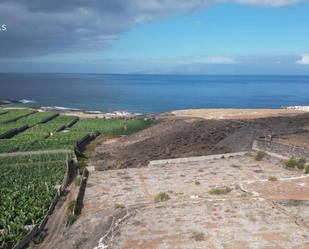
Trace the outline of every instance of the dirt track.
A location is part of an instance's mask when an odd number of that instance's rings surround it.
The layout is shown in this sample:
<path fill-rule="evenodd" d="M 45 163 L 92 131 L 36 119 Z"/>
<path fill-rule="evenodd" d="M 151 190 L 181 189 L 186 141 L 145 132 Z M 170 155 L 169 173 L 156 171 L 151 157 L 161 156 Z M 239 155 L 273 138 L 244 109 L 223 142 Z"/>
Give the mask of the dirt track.
<path fill-rule="evenodd" d="M 76 185 L 72 184 L 65 190 L 67 194 L 61 196 L 56 206 L 43 231 L 40 236 L 42 240 L 40 243 L 36 244 L 32 243 L 29 249 L 38 249 L 53 248 L 56 242 L 62 239 L 63 234 L 66 230 L 66 223 L 68 219 L 68 202 L 75 198 L 76 194 Z"/>
<path fill-rule="evenodd" d="M 101 170 L 116 168 L 142 167 L 147 165 L 150 160 L 215 154 L 241 151 L 250 149 L 254 137 L 286 131 L 292 129 L 303 128 L 309 125 L 309 114 L 301 114 L 297 116 L 271 117 L 252 120 L 207 120 L 200 118 L 182 117 L 178 117 L 171 115 L 161 115 L 157 117 L 152 126 L 148 129 L 140 132 L 131 136 L 108 140 L 98 138 L 92 162 L 90 164 Z"/>

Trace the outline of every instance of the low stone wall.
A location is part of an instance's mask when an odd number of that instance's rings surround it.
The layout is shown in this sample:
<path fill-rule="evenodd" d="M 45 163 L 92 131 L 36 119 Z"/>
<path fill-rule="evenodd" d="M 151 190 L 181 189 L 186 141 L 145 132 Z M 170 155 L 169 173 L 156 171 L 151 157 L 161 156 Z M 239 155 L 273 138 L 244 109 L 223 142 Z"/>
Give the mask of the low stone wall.
<path fill-rule="evenodd" d="M 60 132 L 64 130 L 65 128 L 66 130 L 66 125 L 63 125 L 59 127 L 56 131 L 56 132 Z"/>
<path fill-rule="evenodd" d="M 79 117 L 76 117 L 76 118 L 72 120 L 69 124 L 66 125 L 67 128 L 70 128 L 79 121 Z"/>
<path fill-rule="evenodd" d="M 10 112 L 8 111 L 3 111 L 5 112 L 0 112 L 0 115 L 6 114 Z"/>
<path fill-rule="evenodd" d="M 28 245 L 32 239 L 43 231 L 46 224 L 51 214 L 52 214 L 59 199 L 62 195 L 63 194 L 65 189 L 68 185 L 73 180 L 75 176 L 77 171 L 74 160 L 68 160 L 67 163 L 67 170 L 62 183 L 58 188 L 56 193 L 49 207 L 48 211 L 46 215 L 40 223 L 39 225 L 35 225 L 20 242 L 16 245 L 15 245 L 13 249 L 22 249 L 26 247 L 26 245 Z"/>
<path fill-rule="evenodd" d="M 296 146 L 292 146 L 276 142 L 270 140 L 262 139 L 255 139 L 253 143 L 252 149 L 254 150 L 258 150 L 268 152 L 282 156 L 286 158 L 295 157 L 302 158 L 300 157 L 309 158 L 309 150 L 305 148 Z"/>
<path fill-rule="evenodd" d="M 37 234 L 38 227 L 37 225 L 33 227 L 27 234 L 18 244 L 13 247 L 13 249 L 21 249 L 25 248 L 27 244 L 31 241 L 36 234 Z"/>
<path fill-rule="evenodd" d="M 56 130 L 56 132 L 60 132 L 68 128 L 70 128 L 79 121 L 79 120 L 78 116 L 77 118 L 74 118 L 69 124 L 65 125 L 63 125 Z"/>
<path fill-rule="evenodd" d="M 56 205 L 58 201 L 60 196 L 62 195 L 63 191 L 62 192 L 61 187 L 58 187 L 57 191 L 49 207 L 48 212 L 47 214 L 50 215 L 52 214 Z"/>
<path fill-rule="evenodd" d="M 61 186 L 61 192 L 69 185 L 77 174 L 77 170 L 75 161 L 70 159 L 71 160 L 67 160 L 67 168 L 66 173 L 64 177 L 64 179 Z"/>
<path fill-rule="evenodd" d="M 308 128 L 298 128 L 294 129 L 290 129 L 285 131 L 278 131 L 276 134 L 275 132 L 273 136 L 276 137 L 284 135 L 296 134 L 300 133 L 309 132 Z"/>
<path fill-rule="evenodd" d="M 49 218 L 49 214 L 47 214 L 41 222 L 37 228 L 37 230 L 36 234 L 40 234 L 44 229 L 44 228 L 47 223 Z"/>
<path fill-rule="evenodd" d="M 22 115 L 12 119 L 5 122 L 6 123 L 14 122 L 18 120 L 31 115 L 37 112 L 35 111 L 33 111 L 24 115 Z"/>
<path fill-rule="evenodd" d="M 79 189 L 77 197 L 75 206 L 73 212 L 74 215 L 80 215 L 82 209 L 84 196 L 86 188 L 88 178 L 89 174 L 89 170 L 88 172 L 87 168 L 84 168 L 82 176 L 82 178 Z"/>
<path fill-rule="evenodd" d="M 170 159 L 154 160 L 149 162 L 148 166 L 161 166 L 165 164 L 175 164 L 193 162 L 198 162 L 210 160 L 225 158 L 233 157 L 238 156 L 242 156 L 249 152 L 247 151 L 242 151 L 244 152 L 228 153 L 222 154 L 218 154 L 203 156 L 192 157 L 178 158 Z"/>
<path fill-rule="evenodd" d="M 81 151 L 81 149 L 82 151 L 85 147 L 92 139 L 90 134 L 87 134 L 87 135 L 80 139 L 76 144 L 77 149 Z"/>
<path fill-rule="evenodd" d="M 76 144 L 76 148 L 80 151 L 82 151 L 85 147 L 88 144 L 98 136 L 101 134 L 98 132 L 96 132 L 96 133 L 92 135 L 88 134 L 79 140 Z"/>
<path fill-rule="evenodd" d="M 2 134 L 0 134 L 0 139 L 10 138 L 18 134 L 19 133 L 24 131 L 30 127 L 28 125 L 24 125 L 24 126 L 10 130 Z"/>
<path fill-rule="evenodd" d="M 39 122 L 39 123 L 43 124 L 48 122 L 53 119 L 59 116 L 59 113 L 53 115 L 49 117 L 48 117 L 45 119 Z"/>

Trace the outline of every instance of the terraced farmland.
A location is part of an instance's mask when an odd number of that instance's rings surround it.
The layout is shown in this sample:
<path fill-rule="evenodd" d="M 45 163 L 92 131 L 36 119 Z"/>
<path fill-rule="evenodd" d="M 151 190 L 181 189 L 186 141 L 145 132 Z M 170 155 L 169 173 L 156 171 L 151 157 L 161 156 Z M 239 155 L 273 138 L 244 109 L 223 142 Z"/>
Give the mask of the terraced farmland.
<path fill-rule="evenodd" d="M 4 123 L 0 124 L 0 134 L 2 134 L 11 130 L 14 129 L 27 125 L 30 127 L 42 121 L 43 121 L 49 117 L 50 117 L 56 113 L 52 112 L 37 112 L 35 113 L 30 115 L 17 120 L 17 121 L 7 123 L 3 124 Z"/>
<path fill-rule="evenodd" d="M 78 141 L 88 134 L 91 135 L 97 132 L 106 135 L 127 135 L 136 132 L 149 126 L 149 122 L 142 119 L 132 119 L 128 120 L 120 119 L 112 119 L 108 120 L 98 119 L 84 119 L 80 120 L 70 128 L 67 127 L 77 118 L 68 116 L 59 116 L 46 123 L 40 123 L 24 131 L 9 139 L 0 139 L 0 153 L 4 153 L 22 151 L 45 150 L 56 149 L 67 149 L 74 150 Z M 24 119 L 24 123 L 35 123 L 35 120 L 30 117 L 38 114 L 33 114 Z M 8 123 L 1 126 L 3 130 L 8 129 L 12 124 Z M 54 115 L 54 113 L 49 113 L 49 115 Z M 22 118 L 21 120 L 18 122 L 22 122 Z M 37 117 L 36 121 L 38 121 Z"/>
<path fill-rule="evenodd" d="M 23 155 L 1 156 L 0 154 L 0 165 L 14 165 L 19 164 L 17 165 L 24 164 L 28 164 L 42 162 L 47 162 L 64 161 L 75 156 L 73 151 L 70 153 L 48 153 Z"/>
<path fill-rule="evenodd" d="M 147 128 L 149 125 L 149 121 L 139 120 L 138 119 L 132 120 L 107 120 L 87 119 L 83 119 L 78 122 L 70 129 L 59 132 L 54 134 L 47 139 L 41 141 L 36 144 L 37 148 L 46 149 L 56 149 L 54 148 L 63 149 L 72 149 L 76 146 L 76 142 L 88 134 L 93 134 L 99 132 L 104 135 L 126 135 L 131 134 L 140 130 Z"/>
<path fill-rule="evenodd" d="M 40 123 L 27 130 L 23 132 L 18 134 L 12 138 L 8 139 L 0 139 L 0 153 L 6 152 L 25 151 L 29 151 L 37 149 L 36 143 L 47 138 L 54 133 L 55 133 L 58 128 L 71 122 L 75 118 L 73 117 L 63 116 L 59 116 L 46 123 Z"/>
<path fill-rule="evenodd" d="M 26 125 L 27 129 L 23 130 L 17 134 L 9 138 L 0 139 L 0 153 L 10 153 L 0 155 L 0 248 L 10 249 L 24 237 L 27 231 L 32 225 L 36 225 L 40 223 L 47 213 L 50 205 L 56 193 L 55 186 L 62 183 L 66 169 L 66 160 L 76 156 L 74 152 L 78 142 L 87 135 L 91 136 L 97 133 L 105 135 L 125 135 L 133 133 L 146 128 L 150 125 L 149 121 L 141 119 L 113 119 L 109 120 L 99 119 L 86 119 L 78 120 L 76 117 L 59 115 L 54 112 L 36 112 L 30 109 L 14 110 L 10 109 L 8 113 L 4 110 L 0 109 L 0 113 L 5 113 L 0 115 L 0 135 L 12 130 Z"/>
<path fill-rule="evenodd" d="M 0 124 L 17 120 L 22 117 L 30 114 L 34 111 L 30 109 L 21 109 L 19 110 L 9 110 L 9 112 L 5 114 L 1 115 L 0 116 Z"/>
<path fill-rule="evenodd" d="M 28 163 L 19 163 L 19 161 L 26 162 L 29 158 L 18 158 L 18 162 L 16 165 L 13 160 L 7 162 L 7 164 L 0 164 L 0 194 L 1 198 L 0 207 L 0 248 L 10 248 L 20 240 L 22 239 L 26 232 L 25 227 L 30 225 L 34 225 L 40 223 L 45 215 L 46 215 L 50 205 L 56 193 L 56 184 L 60 184 L 62 182 L 66 168 L 66 164 L 64 160 L 46 161 L 40 161 Z"/>

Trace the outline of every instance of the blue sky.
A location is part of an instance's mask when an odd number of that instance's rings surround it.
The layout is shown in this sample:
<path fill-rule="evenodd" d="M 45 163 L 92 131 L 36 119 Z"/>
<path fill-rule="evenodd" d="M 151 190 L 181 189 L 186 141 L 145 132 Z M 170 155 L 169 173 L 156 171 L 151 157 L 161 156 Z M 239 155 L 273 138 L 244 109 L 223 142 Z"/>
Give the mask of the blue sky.
<path fill-rule="evenodd" d="M 206 7 L 185 11 L 176 11 L 172 14 L 166 13 L 140 21 L 134 21 L 127 27 L 115 27 L 120 30 L 115 33 L 110 32 L 110 39 L 101 46 L 97 43 L 91 47 L 77 46 L 75 50 L 54 48 L 49 44 L 45 45 L 46 51 L 42 49 L 39 54 L 35 49 L 32 53 L 20 57 L 12 56 L 0 56 L 0 71 L 50 72 L 135 73 L 154 73 L 233 74 L 309 74 L 309 4 L 305 2 L 280 6 L 253 4 L 226 3 L 210 4 Z M 5 39 L 6 34 L 2 31 L 0 38 Z M 83 38 L 84 43 L 95 44 Z M 111 25 L 101 21 L 100 25 Z M 98 36 L 91 39 L 98 39 Z"/>
<path fill-rule="evenodd" d="M 125 34 L 117 41 L 113 44 L 113 48 L 105 54 L 110 56 L 147 57 L 166 57 L 189 56 L 193 54 L 224 55 L 242 55 L 255 54 L 259 55 L 286 54 L 297 54 L 306 52 L 308 50 L 309 38 L 309 4 L 302 4 L 289 6 L 278 8 L 253 6 L 234 4 L 222 4 L 210 7 L 206 10 L 189 15 L 173 16 L 160 21 L 144 24 L 136 27 L 129 32 Z"/>

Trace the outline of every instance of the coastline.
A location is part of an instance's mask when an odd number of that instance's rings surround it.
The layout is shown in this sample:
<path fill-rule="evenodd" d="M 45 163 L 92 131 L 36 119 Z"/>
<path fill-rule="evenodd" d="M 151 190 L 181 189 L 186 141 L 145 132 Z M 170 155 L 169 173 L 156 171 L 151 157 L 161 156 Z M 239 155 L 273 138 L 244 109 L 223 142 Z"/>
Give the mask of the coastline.
<path fill-rule="evenodd" d="M 253 119 L 275 117 L 293 116 L 309 112 L 309 106 L 290 106 L 278 108 L 210 108 L 188 109 L 175 110 L 152 114 L 148 113 L 132 113 L 124 110 L 120 111 L 113 111 L 109 112 L 85 110 L 81 109 L 58 106 L 33 106 L 33 101 L 24 99 L 19 101 L 13 100 L 0 100 L 0 107 L 4 109 L 19 109 L 30 108 L 39 111 L 55 111 L 67 116 L 76 116 L 80 118 L 96 118 L 100 119 L 123 118 L 149 117 L 165 115 L 171 115 L 176 117 L 191 118 L 213 119 L 217 120 L 224 119 Z"/>
<path fill-rule="evenodd" d="M 203 109 L 194 109 L 180 110 L 172 111 L 171 113 L 176 116 L 181 117 L 192 118 L 215 119 L 256 119 L 261 118 L 278 117 L 293 116 L 305 113 L 309 111 L 309 106 L 304 106 L 301 108 L 296 106 L 294 107 L 289 107 L 274 109 L 247 109 L 225 108 Z"/>
<path fill-rule="evenodd" d="M 47 111 L 52 111 L 61 113 L 62 115 L 71 116 L 76 116 L 80 118 L 97 118 L 101 119 L 120 118 L 126 118 L 145 117 L 151 116 L 151 114 L 135 113 L 128 112 L 123 110 L 124 111 L 115 111 L 109 112 L 95 111 L 72 108 L 57 106 L 30 106 L 24 104 L 32 103 L 34 102 L 31 102 L 23 103 L 19 101 L 5 100 L 0 100 L 0 108 L 5 109 L 26 109 L 28 108 L 36 110 L 40 112 Z"/>

